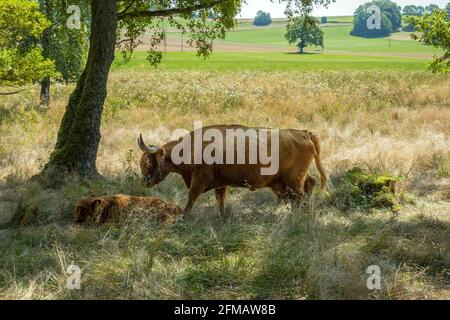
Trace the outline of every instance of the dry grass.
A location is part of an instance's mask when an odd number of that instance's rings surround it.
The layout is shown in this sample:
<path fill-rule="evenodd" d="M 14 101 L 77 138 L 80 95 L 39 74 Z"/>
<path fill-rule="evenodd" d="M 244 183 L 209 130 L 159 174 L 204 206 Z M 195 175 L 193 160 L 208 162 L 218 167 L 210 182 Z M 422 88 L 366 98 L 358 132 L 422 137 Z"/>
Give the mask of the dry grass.
<path fill-rule="evenodd" d="M 37 110 L 37 88 L 16 96 L 0 98 L 0 224 L 5 223 L 18 208 L 29 218 L 27 227 L 0 229 L 0 297 L 6 299 L 148 298 L 159 299 L 197 298 L 386 299 L 412 299 L 449 298 L 450 194 L 450 94 L 448 77 L 419 72 L 413 73 L 374 72 L 370 73 L 328 72 L 319 73 L 197 72 L 155 72 L 148 74 L 118 72 L 111 75 L 110 93 L 105 107 L 98 167 L 109 181 L 86 185 L 71 183 L 60 190 L 45 190 L 26 182 L 45 162 L 53 146 L 58 125 L 71 87 L 59 86 L 54 89 L 54 98 L 50 110 Z M 325 195 L 318 194 L 305 206 L 293 209 L 288 205 L 278 204 L 269 191 L 232 190 L 227 202 L 229 215 L 221 218 L 216 214 L 214 195 L 204 195 L 194 211 L 194 216 L 171 227 L 165 227 L 153 221 L 130 220 L 122 224 L 90 228 L 75 226 L 72 221 L 73 206 L 81 195 L 122 193 L 158 196 L 182 205 L 186 202 L 186 190 L 178 177 L 173 176 L 153 190 L 144 189 L 138 181 L 136 134 L 141 131 L 149 142 L 160 143 L 167 141 L 174 128 L 192 129 L 194 120 L 202 120 L 205 125 L 221 123 L 312 129 L 322 137 L 324 163 L 333 177 L 357 165 L 377 174 L 388 174 L 400 177 L 399 196 L 403 206 L 398 214 L 383 210 L 341 212 L 331 205 Z M 65 286 L 65 267 L 73 261 L 83 269 L 81 291 L 70 291 Z M 382 290 L 371 291 L 366 288 L 366 268 L 374 263 L 382 269 Z"/>

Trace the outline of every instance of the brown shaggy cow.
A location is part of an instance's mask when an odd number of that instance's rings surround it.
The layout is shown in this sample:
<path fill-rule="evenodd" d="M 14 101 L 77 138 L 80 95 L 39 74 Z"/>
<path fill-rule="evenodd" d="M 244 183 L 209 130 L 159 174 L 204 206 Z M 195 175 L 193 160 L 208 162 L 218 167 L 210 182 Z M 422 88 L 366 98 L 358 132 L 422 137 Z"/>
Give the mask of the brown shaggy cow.
<path fill-rule="evenodd" d="M 80 199 L 77 204 L 75 209 L 76 223 L 99 224 L 109 222 L 117 222 L 126 215 L 140 213 L 145 215 L 149 215 L 163 222 L 170 222 L 176 219 L 176 217 L 181 215 L 182 209 L 175 205 L 159 199 L 147 197 L 135 197 L 124 195 L 117 195 L 106 197 L 85 197 Z"/>
<path fill-rule="evenodd" d="M 266 167 L 260 163 L 254 164 L 249 164 L 249 143 L 245 143 L 245 164 L 208 164 L 204 162 L 200 164 L 188 164 L 184 163 L 176 164 L 172 161 L 172 151 L 183 139 L 172 141 L 162 146 L 147 146 L 144 142 L 141 134 L 138 140 L 138 144 L 143 153 L 140 164 L 146 185 L 151 187 L 161 182 L 170 173 L 180 174 L 189 190 L 188 202 L 183 213 L 189 214 L 194 203 L 202 193 L 214 189 L 220 213 L 224 213 L 224 201 L 228 186 L 248 188 L 253 191 L 260 188 L 269 188 L 281 199 L 302 199 L 305 193 L 311 193 L 316 183 L 315 179 L 307 173 L 313 160 L 320 175 L 322 189 L 327 183 L 327 177 L 321 163 L 319 138 L 311 132 L 291 129 L 280 129 L 279 134 L 279 169 L 277 173 L 272 175 L 262 175 L 260 169 Z M 214 129 L 220 131 L 224 138 L 222 150 L 226 150 L 226 139 L 230 139 L 229 130 L 247 130 L 252 129 L 258 132 L 265 128 L 250 128 L 238 125 L 221 125 L 201 128 L 201 135 L 208 129 Z M 191 141 L 191 155 L 195 153 L 193 143 L 196 131 L 191 131 L 190 135 Z M 204 151 L 211 141 L 203 141 L 202 150 Z M 271 146 L 271 137 L 269 133 L 267 140 Z M 258 137 L 258 147 L 261 141 Z"/>

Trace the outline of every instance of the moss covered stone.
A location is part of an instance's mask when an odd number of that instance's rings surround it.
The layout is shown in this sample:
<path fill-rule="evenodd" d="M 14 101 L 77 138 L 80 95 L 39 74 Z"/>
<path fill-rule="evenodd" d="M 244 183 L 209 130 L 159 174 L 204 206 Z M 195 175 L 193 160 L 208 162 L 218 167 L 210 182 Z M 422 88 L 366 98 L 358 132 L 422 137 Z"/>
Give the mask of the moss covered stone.
<path fill-rule="evenodd" d="M 386 208 L 395 211 L 399 211 L 400 207 L 395 194 L 396 179 L 389 176 L 381 176 L 369 173 L 361 168 L 356 167 L 346 172 L 340 177 L 338 178 L 337 187 L 330 197 L 332 201 L 339 209 L 346 210 L 360 208 L 364 209 L 377 208 Z"/>

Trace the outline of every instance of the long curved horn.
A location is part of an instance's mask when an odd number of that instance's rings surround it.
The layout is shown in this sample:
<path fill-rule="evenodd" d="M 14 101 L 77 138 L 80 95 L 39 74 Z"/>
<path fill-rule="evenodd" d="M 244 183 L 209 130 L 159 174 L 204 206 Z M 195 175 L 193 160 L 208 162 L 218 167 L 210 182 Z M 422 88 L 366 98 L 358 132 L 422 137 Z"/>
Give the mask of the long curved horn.
<path fill-rule="evenodd" d="M 141 133 L 139 137 L 137 140 L 139 148 L 144 152 L 155 153 L 159 150 L 159 147 L 157 146 L 152 146 L 148 147 L 145 143 L 143 139 L 142 135 Z"/>

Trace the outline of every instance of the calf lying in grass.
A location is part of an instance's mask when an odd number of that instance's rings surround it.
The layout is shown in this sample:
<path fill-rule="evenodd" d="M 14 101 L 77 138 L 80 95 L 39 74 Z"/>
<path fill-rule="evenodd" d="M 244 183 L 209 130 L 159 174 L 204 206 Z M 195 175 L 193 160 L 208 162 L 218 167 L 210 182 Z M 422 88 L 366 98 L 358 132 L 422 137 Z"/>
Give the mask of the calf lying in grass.
<path fill-rule="evenodd" d="M 99 224 L 109 222 L 117 222 L 131 215 L 139 214 L 145 216 L 151 216 L 162 222 L 173 222 L 176 218 L 182 214 L 182 209 L 171 203 L 159 199 L 148 197 L 135 197 L 124 195 L 114 195 L 116 196 L 98 197 L 85 197 L 80 199 L 77 204 L 75 209 L 76 223 Z"/>

